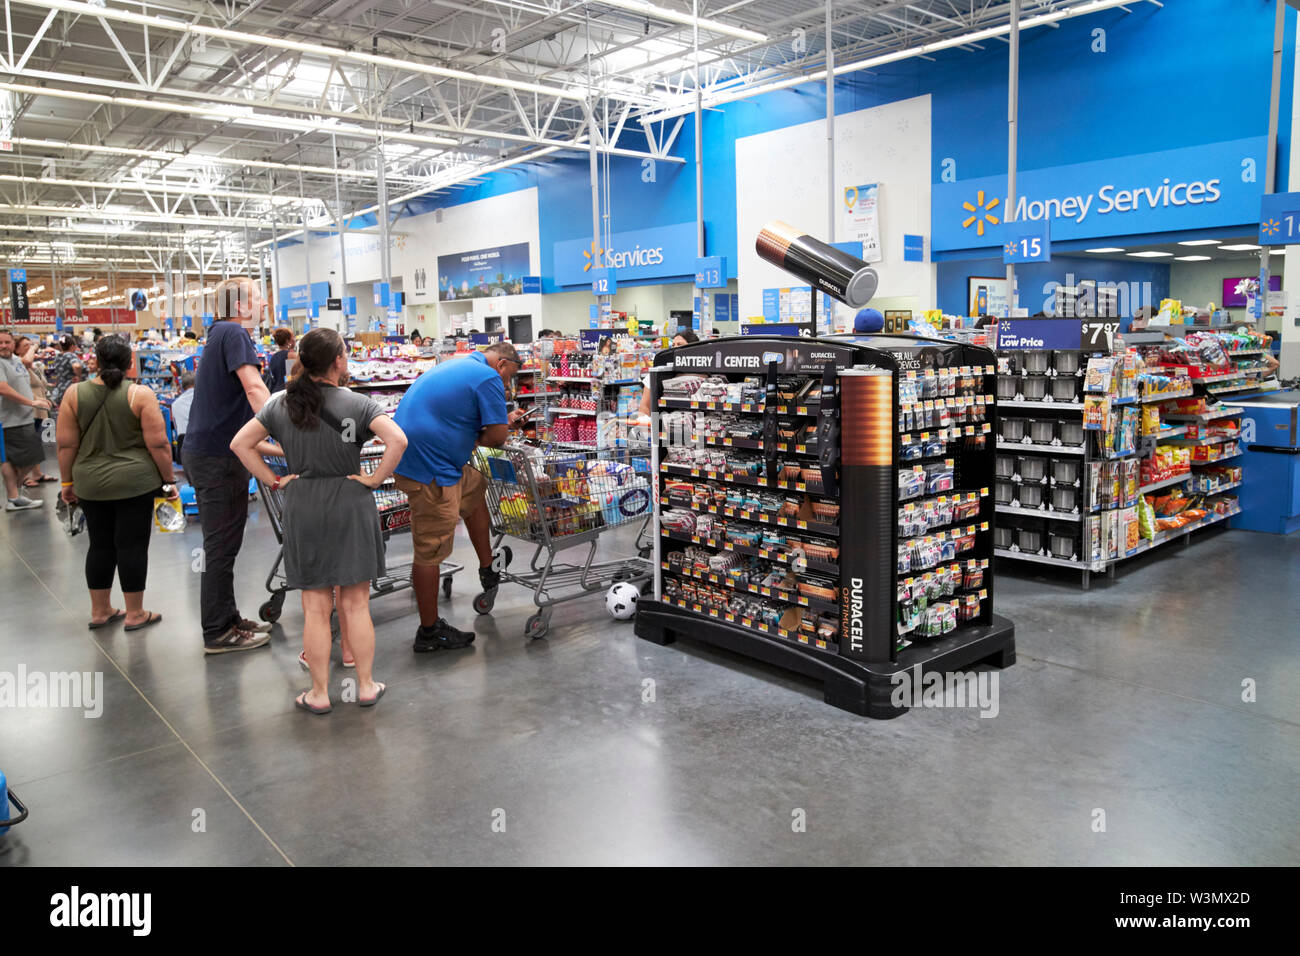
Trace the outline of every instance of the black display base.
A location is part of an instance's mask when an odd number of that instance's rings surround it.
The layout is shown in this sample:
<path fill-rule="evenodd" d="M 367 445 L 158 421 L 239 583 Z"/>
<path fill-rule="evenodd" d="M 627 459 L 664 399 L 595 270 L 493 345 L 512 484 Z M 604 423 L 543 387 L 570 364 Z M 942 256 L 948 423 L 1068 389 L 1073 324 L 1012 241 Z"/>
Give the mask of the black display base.
<path fill-rule="evenodd" d="M 860 662 L 831 653 L 799 645 L 739 625 L 709 618 L 674 606 L 643 598 L 638 606 L 635 628 L 638 637 L 659 645 L 671 644 L 679 637 L 691 637 L 822 681 L 825 702 L 858 715 L 887 720 L 901 715 L 909 708 L 892 704 L 895 674 L 920 666 L 922 672 L 949 673 L 983 663 L 1002 669 L 1015 663 L 1014 623 L 994 614 L 992 624 L 961 628 L 947 637 L 915 642 L 900 653 L 898 661 L 879 664 Z"/>

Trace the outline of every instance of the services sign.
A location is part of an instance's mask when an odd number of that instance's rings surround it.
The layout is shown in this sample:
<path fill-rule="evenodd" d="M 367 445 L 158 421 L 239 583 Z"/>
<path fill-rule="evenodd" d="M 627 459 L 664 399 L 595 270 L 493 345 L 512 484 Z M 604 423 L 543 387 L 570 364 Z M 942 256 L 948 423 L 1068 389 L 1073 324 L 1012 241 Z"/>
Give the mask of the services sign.
<path fill-rule="evenodd" d="M 613 234 L 607 250 L 585 238 L 554 243 L 554 281 L 560 287 L 587 286 L 591 280 L 591 271 L 602 267 L 616 269 L 620 281 L 628 282 L 647 279 L 662 279 L 695 276 L 697 239 L 695 222 L 689 222 Z"/>
<path fill-rule="evenodd" d="M 1007 181 L 1005 174 L 932 184 L 932 249 L 939 251 L 1003 246 L 1007 240 L 1005 224 L 1008 219 L 1016 223 L 1051 220 L 1053 241 L 1215 228 L 1258 221 L 1265 168 L 1266 138 L 1261 136 L 1169 150 L 1018 172 L 1018 198 L 1014 210 L 1006 209 Z"/>

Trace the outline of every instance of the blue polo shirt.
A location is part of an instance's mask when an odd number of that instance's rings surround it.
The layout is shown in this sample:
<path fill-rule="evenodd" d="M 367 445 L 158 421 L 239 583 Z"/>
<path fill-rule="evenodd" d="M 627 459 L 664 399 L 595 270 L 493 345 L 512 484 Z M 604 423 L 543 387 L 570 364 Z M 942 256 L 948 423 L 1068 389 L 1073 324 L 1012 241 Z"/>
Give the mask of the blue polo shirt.
<path fill-rule="evenodd" d="M 482 352 L 441 363 L 422 375 L 408 389 L 394 415 L 394 420 L 407 436 L 408 446 L 396 470 L 397 474 L 422 484 L 453 485 L 460 481 L 463 467 L 472 456 L 480 431 L 487 426 L 507 423 L 504 385 L 500 376 L 487 362 Z"/>

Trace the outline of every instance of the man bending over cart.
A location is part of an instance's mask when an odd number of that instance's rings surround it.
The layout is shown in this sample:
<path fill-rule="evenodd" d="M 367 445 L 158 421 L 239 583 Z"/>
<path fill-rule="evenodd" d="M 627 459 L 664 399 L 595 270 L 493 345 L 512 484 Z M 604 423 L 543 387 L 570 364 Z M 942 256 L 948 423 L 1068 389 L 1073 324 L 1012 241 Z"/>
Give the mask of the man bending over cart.
<path fill-rule="evenodd" d="M 479 574 L 483 592 L 492 593 L 499 584 L 499 574 L 491 566 L 490 519 L 485 501 L 485 481 L 479 471 L 468 464 L 476 445 L 497 449 L 505 443 L 509 427 L 524 413 L 518 410 L 507 415 L 505 385 L 522 366 L 513 344 L 499 343 L 463 358 L 441 363 L 418 378 L 404 396 L 393 418 L 408 437 L 408 446 L 396 470 L 395 485 L 407 495 L 410 504 L 414 559 L 411 575 L 420 617 L 413 650 L 417 652 L 463 648 L 474 642 L 475 633 L 455 628 L 438 614 L 440 563 L 451 554 L 458 519 L 463 519 L 480 564 Z"/>

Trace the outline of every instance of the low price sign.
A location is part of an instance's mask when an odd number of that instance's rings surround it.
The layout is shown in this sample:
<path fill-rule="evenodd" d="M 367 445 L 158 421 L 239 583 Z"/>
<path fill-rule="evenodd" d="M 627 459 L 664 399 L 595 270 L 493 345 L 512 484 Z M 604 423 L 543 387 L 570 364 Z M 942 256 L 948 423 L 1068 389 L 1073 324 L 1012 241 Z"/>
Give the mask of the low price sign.
<path fill-rule="evenodd" d="M 1080 348 L 1086 351 L 1113 351 L 1114 337 L 1119 332 L 1120 326 L 1119 320 L 1096 319 L 1083 320 L 1081 327 Z"/>
<path fill-rule="evenodd" d="M 1079 321 L 1074 319 L 1036 319 L 1004 318 L 997 323 L 997 346 L 999 350 L 1067 350 L 1080 348 L 1080 330 Z"/>

